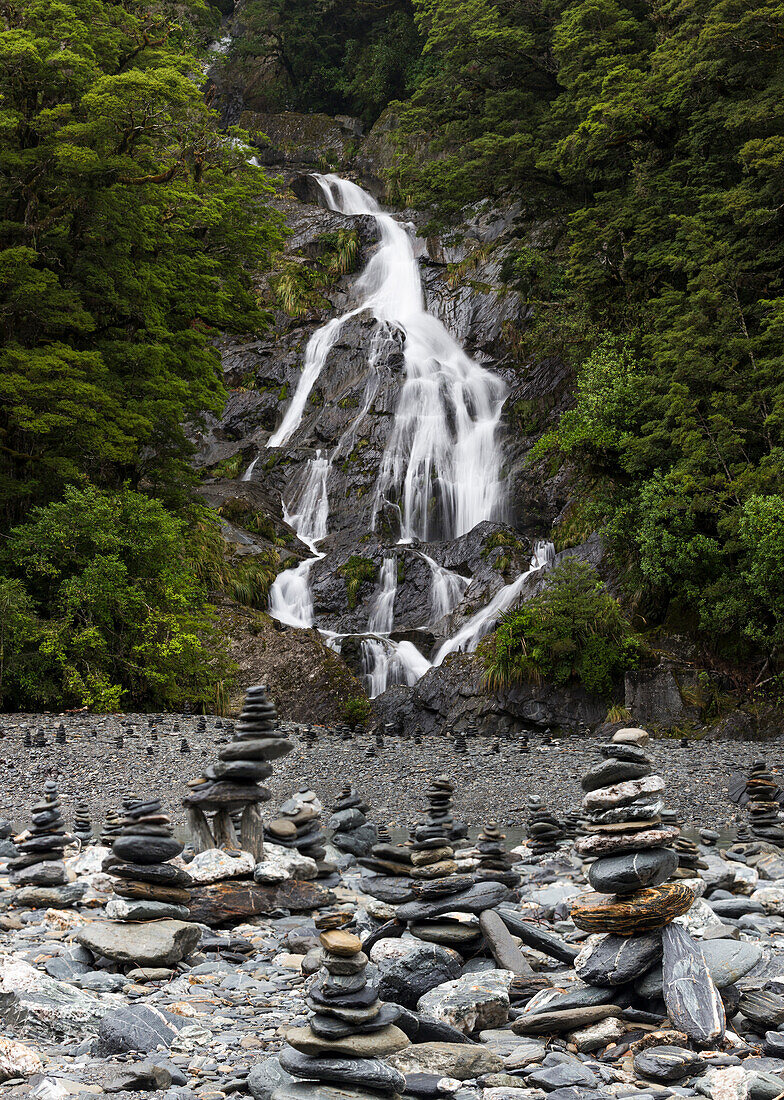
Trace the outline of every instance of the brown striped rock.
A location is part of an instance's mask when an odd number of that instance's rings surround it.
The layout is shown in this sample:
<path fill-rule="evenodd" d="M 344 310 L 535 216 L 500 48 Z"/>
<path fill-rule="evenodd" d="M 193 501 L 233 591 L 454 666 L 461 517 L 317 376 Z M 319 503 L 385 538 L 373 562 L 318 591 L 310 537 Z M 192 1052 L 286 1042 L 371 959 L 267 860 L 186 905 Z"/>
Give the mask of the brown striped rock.
<path fill-rule="evenodd" d="M 680 833 L 680 829 L 674 826 L 662 826 L 646 830 L 624 833 L 608 833 L 592 834 L 578 839 L 574 846 L 576 852 L 581 856 L 606 855 L 669 845 Z"/>
<path fill-rule="evenodd" d="M 572 904 L 571 917 L 577 927 L 587 932 L 603 932 L 628 935 L 649 931 L 662 927 L 691 907 L 695 896 L 693 890 L 681 882 L 671 882 L 623 896 L 609 896 L 592 892 L 579 896 Z"/>

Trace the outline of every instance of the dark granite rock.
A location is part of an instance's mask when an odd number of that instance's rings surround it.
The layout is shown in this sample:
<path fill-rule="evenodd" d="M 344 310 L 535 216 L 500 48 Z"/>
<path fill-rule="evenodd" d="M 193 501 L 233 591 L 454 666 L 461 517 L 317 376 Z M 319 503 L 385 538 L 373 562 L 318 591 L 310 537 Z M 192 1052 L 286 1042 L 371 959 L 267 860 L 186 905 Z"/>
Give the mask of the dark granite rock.
<path fill-rule="evenodd" d="M 378 961 L 379 977 L 378 993 L 381 999 L 399 1004 L 413 1009 L 422 995 L 435 987 L 460 976 L 461 963 L 454 953 L 435 944 L 420 942 L 411 953 L 402 958 L 383 958 Z"/>

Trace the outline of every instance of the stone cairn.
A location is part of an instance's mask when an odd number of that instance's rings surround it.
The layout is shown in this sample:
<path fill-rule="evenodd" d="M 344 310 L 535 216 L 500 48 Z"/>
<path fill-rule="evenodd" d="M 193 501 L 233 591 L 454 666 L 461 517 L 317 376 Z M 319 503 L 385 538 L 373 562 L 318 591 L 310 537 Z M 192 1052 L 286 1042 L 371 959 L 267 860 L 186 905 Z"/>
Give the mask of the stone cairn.
<path fill-rule="evenodd" d="M 332 815 L 327 826 L 333 830 L 332 843 L 340 852 L 356 857 L 369 855 L 378 838 L 375 827 L 366 820 L 369 807 L 348 783 L 344 788 L 332 808 Z"/>
<path fill-rule="evenodd" d="M 32 826 L 28 837 L 18 842 L 17 847 L 20 854 L 9 862 L 10 881 L 15 885 L 31 884 L 52 886 L 64 884 L 68 880 L 62 854 L 68 842 L 57 787 L 54 781 L 48 780 L 44 783 L 42 800 L 32 807 Z"/>
<path fill-rule="evenodd" d="M 223 846 L 235 850 L 241 847 L 255 856 L 257 862 L 263 859 L 263 826 L 258 804 L 270 799 L 270 792 L 259 783 L 272 774 L 271 762 L 291 752 L 295 746 L 279 732 L 275 706 L 268 697 L 265 684 L 249 687 L 232 740 L 219 749 L 217 763 L 208 767 L 202 776 L 189 782 L 190 792 L 182 802 L 186 808 L 194 846 L 197 852 Z M 240 839 L 232 821 L 232 812 L 241 814 Z"/>
<path fill-rule="evenodd" d="M 692 889 L 682 881 L 669 881 L 678 867 L 678 857 L 671 847 L 680 830 L 662 822 L 664 781 L 653 772 L 652 762 L 642 747 L 649 738 L 643 730 L 622 730 L 600 749 L 603 759 L 585 773 L 583 808 L 590 832 L 575 843 L 575 852 L 584 857 L 596 857 L 588 870 L 588 880 L 596 893 L 583 894 L 572 903 L 571 916 L 577 928 L 601 935 L 586 946 L 574 962 L 578 976 L 589 985 L 612 988 L 637 980 L 662 960 L 664 999 L 673 1025 L 695 1041 L 708 1043 L 724 1034 L 723 1006 L 701 953 L 684 928 L 670 923 L 689 909 L 695 899 Z M 688 966 L 692 996 L 684 997 L 681 976 Z"/>
<path fill-rule="evenodd" d="M 110 808 L 106 812 L 104 825 L 101 834 L 101 844 L 107 847 L 111 847 L 115 838 L 118 836 L 121 828 L 121 818 L 116 810 Z"/>
<path fill-rule="evenodd" d="M 489 822 L 484 827 L 477 839 L 476 846 L 479 853 L 479 866 L 475 873 L 475 878 L 485 880 L 500 882 L 510 887 L 516 887 L 521 882 L 521 876 L 511 868 L 515 862 L 514 856 L 507 852 L 504 844 L 505 836 L 495 822 Z"/>
<path fill-rule="evenodd" d="M 557 851 L 558 842 L 564 839 L 565 833 L 561 823 L 553 813 L 545 808 L 540 799 L 532 796 L 528 800 L 528 847 L 534 855 L 544 855 Z"/>
<path fill-rule="evenodd" d="M 90 818 L 88 804 L 84 801 L 80 801 L 77 805 L 74 820 L 74 827 L 73 831 L 74 835 L 81 843 L 84 848 L 93 842 L 92 826 Z"/>
<path fill-rule="evenodd" d="M 408 1046 L 409 1039 L 395 1024 L 401 1010 L 379 1000 L 377 987 L 368 983 L 366 969 L 369 961 L 357 936 L 343 929 L 328 929 L 320 934 L 320 970 L 310 986 L 306 1002 L 311 1012 L 307 1026 L 289 1028 L 285 1036 L 287 1043 L 279 1057 L 282 1068 L 290 1074 L 312 1084 L 306 1092 L 303 1087 L 301 1094 L 317 1100 L 324 1095 L 321 1085 L 340 1085 L 340 1096 L 368 1099 L 384 1095 L 399 1095 L 406 1091 L 406 1081 L 402 1074 L 384 1062 L 383 1058 Z"/>
<path fill-rule="evenodd" d="M 495 876 L 489 880 L 481 873 L 459 873 L 451 841 L 454 822 L 452 815 L 452 784 L 445 776 L 432 781 L 426 792 L 428 803 L 425 823 L 417 827 L 409 844 L 413 900 L 399 905 L 395 918 L 401 923 L 406 923 L 411 934 L 422 940 L 462 950 L 470 950 L 478 944 L 481 934 L 477 918 L 484 910 L 493 908 L 509 896 L 510 890 Z M 490 845 L 495 847 L 495 841 L 491 837 Z"/>
<path fill-rule="evenodd" d="M 321 804 L 315 793 L 306 786 L 302 786 L 293 796 L 282 803 L 276 816 L 266 824 L 266 831 L 271 841 L 286 848 L 295 849 L 299 854 L 315 861 L 318 871 L 317 878 L 321 880 L 333 878 L 337 871 L 333 864 L 326 861 L 326 846 L 321 824 Z"/>
<path fill-rule="evenodd" d="M 749 817 L 749 828 L 753 837 L 780 846 L 784 846 L 784 831 L 779 816 L 781 809 L 777 796 L 780 792 L 778 785 L 769 770 L 764 759 L 758 759 L 752 766 L 745 788 L 748 799 L 745 806 Z"/>
<path fill-rule="evenodd" d="M 184 845 L 174 837 L 170 818 L 162 812 L 161 800 L 128 799 L 124 801 L 125 813 L 119 832 L 112 843 L 112 856 L 104 863 L 104 869 L 113 876 L 114 897 L 107 903 L 106 914 L 113 919 L 135 923 L 162 920 L 188 920 L 191 878 L 185 871 L 173 866 L 168 862 L 183 851 Z"/>

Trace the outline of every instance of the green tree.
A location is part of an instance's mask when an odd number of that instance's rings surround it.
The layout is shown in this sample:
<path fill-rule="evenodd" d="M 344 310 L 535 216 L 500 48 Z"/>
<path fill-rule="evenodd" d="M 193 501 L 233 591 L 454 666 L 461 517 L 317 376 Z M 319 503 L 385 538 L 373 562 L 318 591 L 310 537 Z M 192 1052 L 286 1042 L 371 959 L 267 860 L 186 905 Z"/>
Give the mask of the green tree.
<path fill-rule="evenodd" d="M 28 522 L 13 529 L 4 549 L 3 565 L 10 578 L 0 592 L 10 592 L 20 627 L 11 629 L 10 645 L 27 652 L 27 659 L 14 685 L 15 702 L 27 705 L 85 705 L 97 710 L 118 709 L 121 704 L 165 708 L 181 706 L 186 699 L 198 705 L 215 701 L 216 685 L 228 675 L 229 667 L 222 641 L 217 637 L 205 595 L 186 553 L 186 523 L 167 512 L 160 502 L 126 488 L 114 493 L 70 486 L 65 490 L 62 500 L 33 509 Z M 31 607 L 40 613 L 35 631 L 29 628 Z"/>
<path fill-rule="evenodd" d="M 270 189 L 263 174 L 247 165 L 242 145 L 221 132 L 198 87 L 199 62 L 192 51 L 204 42 L 208 10 L 204 5 L 159 3 L 154 0 L 6 0 L 0 42 L 0 132 L 0 505 L 12 523 L 33 503 L 52 498 L 82 473 L 101 484 L 144 483 L 175 500 L 188 482 L 186 423 L 221 408 L 224 392 L 213 340 L 217 330 L 246 331 L 263 325 L 250 280 L 280 242 L 280 227 L 265 203 Z"/>
<path fill-rule="evenodd" d="M 507 613 L 498 628 L 482 645 L 487 680 L 492 687 L 505 687 L 524 680 L 546 681 L 562 686 L 576 681 L 592 694 L 607 695 L 625 670 L 637 665 L 639 657 L 639 642 L 617 600 L 610 594 L 591 565 L 568 559 L 548 576 L 546 586 L 539 594 Z"/>

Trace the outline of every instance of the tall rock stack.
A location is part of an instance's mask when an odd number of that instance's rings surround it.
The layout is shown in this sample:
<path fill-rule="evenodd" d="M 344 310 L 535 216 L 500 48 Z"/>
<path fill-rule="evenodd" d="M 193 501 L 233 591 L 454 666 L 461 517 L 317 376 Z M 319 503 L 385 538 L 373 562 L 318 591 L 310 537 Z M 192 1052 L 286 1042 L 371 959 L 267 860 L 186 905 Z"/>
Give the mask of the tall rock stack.
<path fill-rule="evenodd" d="M 367 821 L 368 806 L 348 783 L 344 788 L 332 808 L 332 815 L 327 826 L 333 830 L 332 843 L 339 851 L 356 857 L 369 855 L 378 838 L 375 827 Z"/>
<path fill-rule="evenodd" d="M 784 846 L 784 832 L 779 815 L 781 808 L 777 797 L 780 793 L 779 787 L 769 770 L 764 759 L 758 759 L 753 765 L 746 783 L 746 793 L 748 800 L 745 805 L 749 816 L 749 827 L 753 836 L 779 846 Z"/>
<path fill-rule="evenodd" d="M 276 710 L 263 684 L 248 688 L 239 719 L 234 730 L 233 740 L 219 749 L 217 763 L 208 767 L 201 777 L 189 783 L 190 793 L 183 799 L 197 852 L 212 847 L 244 848 L 260 861 L 263 856 L 263 830 L 258 804 L 270 799 L 270 792 L 259 783 L 272 774 L 271 762 L 291 752 L 295 745 L 279 732 Z M 232 813 L 241 812 L 241 843 L 232 822 Z M 207 814 L 212 814 L 212 821 L 208 821 Z"/>
<path fill-rule="evenodd" d="M 11 883 L 15 885 L 33 884 L 51 886 L 66 883 L 67 875 L 63 859 L 63 853 L 68 841 L 56 784 L 48 779 L 44 784 L 42 800 L 32 807 L 32 826 L 28 837 L 17 844 L 20 855 L 10 861 L 9 866 Z"/>
<path fill-rule="evenodd" d="M 279 1058 L 282 1069 L 312 1086 L 297 1093 L 317 1100 L 325 1095 L 322 1085 L 339 1086 L 341 1096 L 358 1100 L 397 1096 L 406 1091 L 406 1081 L 402 1074 L 384 1062 L 383 1058 L 407 1047 L 410 1041 L 395 1024 L 400 1014 L 399 1008 L 379 1001 L 377 987 L 368 983 L 366 972 L 368 961 L 358 937 L 342 929 L 330 929 L 320 934 L 320 959 L 322 967 L 309 988 L 307 1002 L 311 1014 L 307 1026 L 289 1028 L 286 1033 L 287 1046 L 281 1052 Z"/>
<path fill-rule="evenodd" d="M 120 833 L 122 819 L 116 810 L 111 808 L 106 811 L 105 818 L 105 822 L 101 834 L 101 844 L 107 847 L 111 847 L 116 837 Z"/>
<path fill-rule="evenodd" d="M 425 823 L 417 827 L 409 844 L 411 864 L 410 874 L 414 899 L 399 906 L 396 914 L 398 921 L 407 923 L 409 931 L 417 938 L 444 946 L 467 950 L 475 946 L 481 933 L 477 918 L 480 913 L 496 906 L 509 896 L 510 890 L 496 877 L 489 880 L 480 872 L 459 874 L 449 836 L 453 823 L 451 812 L 452 784 L 442 776 L 431 783 L 426 793 L 429 805 Z"/>
<path fill-rule="evenodd" d="M 603 759 L 583 776 L 583 808 L 590 832 L 575 843 L 575 852 L 584 857 L 596 857 L 588 870 L 588 880 L 596 892 L 579 896 L 571 906 L 572 919 L 579 929 L 599 934 L 574 960 L 578 976 L 592 986 L 617 987 L 639 978 L 663 958 L 665 1001 L 673 1023 L 697 1042 L 712 1042 L 723 1033 L 724 1021 L 720 998 L 701 955 L 683 928 L 670 922 L 690 909 L 695 894 L 683 881 L 668 881 L 678 868 L 678 857 L 671 847 L 680 830 L 662 822 L 664 781 L 653 773 L 652 762 L 640 746 L 614 740 L 600 747 Z M 690 984 L 695 996 L 690 1001 L 686 997 Z"/>
<path fill-rule="evenodd" d="M 174 837 L 170 819 L 163 813 L 160 799 L 145 800 L 133 799 L 128 801 L 119 833 L 112 844 L 112 857 L 106 861 L 105 868 L 113 877 L 114 897 L 106 906 L 107 915 L 120 921 L 141 922 L 160 920 L 188 920 L 191 876 L 168 862 L 183 851 L 184 845 Z"/>

